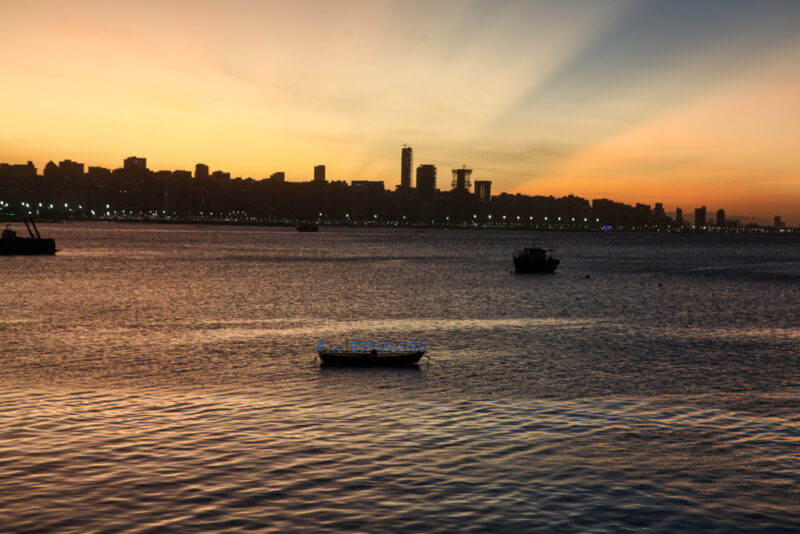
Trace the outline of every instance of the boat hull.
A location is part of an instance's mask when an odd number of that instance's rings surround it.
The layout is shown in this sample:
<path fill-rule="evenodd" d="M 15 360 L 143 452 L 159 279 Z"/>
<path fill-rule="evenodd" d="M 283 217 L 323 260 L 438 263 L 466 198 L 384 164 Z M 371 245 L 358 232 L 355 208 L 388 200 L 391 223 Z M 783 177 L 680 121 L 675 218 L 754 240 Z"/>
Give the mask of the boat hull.
<path fill-rule="evenodd" d="M 416 365 L 424 354 L 424 351 L 393 353 L 389 352 L 383 353 L 332 351 L 328 350 L 319 352 L 320 361 L 325 365 L 338 366 L 407 366 Z"/>
<path fill-rule="evenodd" d="M 546 261 L 529 261 L 524 258 L 514 258 L 514 265 L 515 273 L 525 274 L 534 273 L 554 273 L 560 261 L 549 257 Z"/>
<path fill-rule="evenodd" d="M 11 239 L 0 239 L 0 255 L 54 255 L 56 251 L 55 243 L 54 239 L 13 238 Z"/>

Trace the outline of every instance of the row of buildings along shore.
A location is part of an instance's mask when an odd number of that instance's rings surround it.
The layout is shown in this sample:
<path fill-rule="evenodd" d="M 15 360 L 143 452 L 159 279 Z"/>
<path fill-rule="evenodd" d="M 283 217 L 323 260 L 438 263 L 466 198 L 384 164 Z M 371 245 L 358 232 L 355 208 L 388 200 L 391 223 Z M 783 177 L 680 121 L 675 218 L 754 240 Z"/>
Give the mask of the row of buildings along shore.
<path fill-rule="evenodd" d="M 413 168 L 413 150 L 404 146 L 401 152 L 401 180 L 394 190 L 387 189 L 383 181 L 363 180 L 327 180 L 325 165 L 314 166 L 313 181 L 289 182 L 282 171 L 261 180 L 234 178 L 224 171 L 209 172 L 208 165 L 197 163 L 195 170 L 155 171 L 148 169 L 146 159 L 134 156 L 124 159 L 123 166 L 113 170 L 65 160 L 58 163 L 49 162 L 40 174 L 32 162 L 25 164 L 0 163 L 0 217 L 8 219 L 27 215 L 50 219 L 95 219 L 189 221 L 219 221 L 266 224 L 316 223 L 488 227 L 528 227 L 557 230 L 595 230 L 599 229 L 699 231 L 793 231 L 776 215 L 773 227 L 763 228 L 754 224 L 743 225 L 726 217 L 723 209 L 708 214 L 705 207 L 694 209 L 693 218 L 676 207 L 674 217 L 667 216 L 661 203 L 629 205 L 607 199 L 588 200 L 572 195 L 560 197 L 500 193 L 493 196 L 489 180 L 472 180 L 472 170 L 465 167 L 452 169 L 450 184 L 442 184 L 435 165 L 423 164 Z"/>

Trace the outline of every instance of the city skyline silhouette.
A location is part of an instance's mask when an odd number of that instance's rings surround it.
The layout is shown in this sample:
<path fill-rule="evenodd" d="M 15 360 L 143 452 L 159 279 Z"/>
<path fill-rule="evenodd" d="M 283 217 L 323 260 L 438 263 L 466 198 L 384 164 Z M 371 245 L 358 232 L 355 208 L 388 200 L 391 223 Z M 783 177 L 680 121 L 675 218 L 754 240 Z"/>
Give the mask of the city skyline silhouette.
<path fill-rule="evenodd" d="M 413 148 L 403 144 L 400 156 L 400 182 L 393 191 L 381 180 L 327 180 L 327 166 L 322 164 L 313 165 L 313 178 L 308 181 L 289 181 L 281 170 L 261 179 L 234 177 L 227 171 L 213 170 L 205 163 L 197 163 L 194 170 L 149 170 L 146 158 L 133 156 L 124 159 L 122 167 L 112 169 L 66 160 L 59 162 L 49 161 L 40 174 L 31 160 L 24 164 L 0 163 L 0 217 L 34 215 L 56 218 L 182 220 L 222 220 L 265 223 L 311 221 L 345 224 L 374 224 L 495 227 L 533 227 L 543 229 L 577 230 L 616 229 L 647 231 L 673 229 L 713 231 L 768 227 L 778 231 L 787 230 L 787 221 L 776 213 L 771 222 L 755 223 L 753 217 L 732 216 L 722 208 L 709 210 L 705 205 L 694 207 L 675 206 L 674 211 L 665 210 L 663 203 L 630 205 L 607 198 L 586 199 L 573 194 L 559 196 L 492 193 L 492 180 L 472 179 L 473 170 L 464 165 L 451 169 L 452 181 L 437 175 L 437 166 L 430 163 L 419 164 L 412 174 Z M 449 183 L 450 189 L 437 187 Z"/>

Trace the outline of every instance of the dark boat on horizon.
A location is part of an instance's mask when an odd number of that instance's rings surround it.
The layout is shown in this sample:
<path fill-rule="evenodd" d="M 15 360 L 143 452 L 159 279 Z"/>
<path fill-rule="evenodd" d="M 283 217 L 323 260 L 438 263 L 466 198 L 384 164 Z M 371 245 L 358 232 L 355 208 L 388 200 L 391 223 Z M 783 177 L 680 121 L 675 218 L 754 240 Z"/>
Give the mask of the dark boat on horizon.
<path fill-rule="evenodd" d="M 42 238 L 35 223 L 32 218 L 24 218 L 23 221 L 31 237 L 19 237 L 16 231 L 10 229 L 10 224 L 7 224 L 0 238 L 0 255 L 53 255 L 57 252 L 54 239 L 50 238 Z"/>
<path fill-rule="evenodd" d="M 359 366 L 363 367 L 372 366 L 400 367 L 407 366 L 415 366 L 424 354 L 425 350 L 410 351 L 402 352 L 380 352 L 375 350 L 368 352 L 342 351 L 337 351 L 328 349 L 319 351 L 319 356 L 322 364 L 333 366 Z"/>
<path fill-rule="evenodd" d="M 296 226 L 297 231 L 302 232 L 314 232 L 318 231 L 318 226 L 313 224 L 305 223 Z"/>
<path fill-rule="evenodd" d="M 513 259 L 514 270 L 515 274 L 538 273 L 553 273 L 561 261 L 552 257 L 553 249 L 540 248 L 534 247 L 532 248 L 525 248 L 514 252 Z"/>

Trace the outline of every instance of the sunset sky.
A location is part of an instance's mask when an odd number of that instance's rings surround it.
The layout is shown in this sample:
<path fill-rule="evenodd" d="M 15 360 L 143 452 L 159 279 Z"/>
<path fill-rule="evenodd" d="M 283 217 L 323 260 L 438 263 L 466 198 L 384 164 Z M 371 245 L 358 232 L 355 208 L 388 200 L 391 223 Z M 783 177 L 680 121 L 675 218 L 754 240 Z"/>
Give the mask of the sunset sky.
<path fill-rule="evenodd" d="M 800 1 L 676 0 L 654 1 L 285 1 L 0 1 L 0 162 L 22 163 L 31 159 L 41 171 L 47 161 L 66 159 L 115 168 L 129 155 L 147 157 L 151 169 L 193 169 L 197 161 L 242 177 L 262 178 L 282 169 L 290 180 L 310 180 L 314 164 L 326 164 L 329 179 L 383 179 L 391 189 L 399 182 L 401 145 L 414 148 L 414 165 L 429 163 L 439 166 L 439 188 L 449 188 L 450 169 L 465 164 L 474 169 L 473 178 L 493 180 L 493 191 L 611 198 L 622 202 L 664 203 L 666 209 L 725 208 L 729 216 L 752 215 L 769 220 L 777 213 L 796 226 L 800 215 Z"/>

